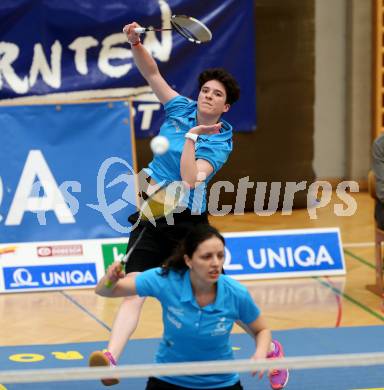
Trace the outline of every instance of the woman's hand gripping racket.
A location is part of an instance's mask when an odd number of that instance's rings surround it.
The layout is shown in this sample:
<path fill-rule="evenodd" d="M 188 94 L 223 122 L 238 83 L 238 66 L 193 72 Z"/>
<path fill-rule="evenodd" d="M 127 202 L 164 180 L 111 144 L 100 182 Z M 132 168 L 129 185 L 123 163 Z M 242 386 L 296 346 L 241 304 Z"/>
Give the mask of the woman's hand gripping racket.
<path fill-rule="evenodd" d="M 187 39 L 191 42 L 198 44 L 208 42 L 212 39 L 212 34 L 208 27 L 200 21 L 192 17 L 184 15 L 173 15 L 170 20 L 172 28 L 161 29 L 156 29 L 152 27 L 137 27 L 133 29 L 136 34 L 142 34 L 149 31 L 166 31 L 175 30 L 182 36 Z M 124 28 L 123 32 L 129 33 L 128 25 Z"/>
<path fill-rule="evenodd" d="M 112 265 L 108 272 L 112 276 L 106 280 L 105 285 L 107 288 L 111 288 L 116 282 L 120 278 L 124 276 L 123 272 L 125 268 L 125 266 L 134 250 L 144 234 L 149 223 L 155 225 L 156 221 L 171 214 L 180 206 L 188 191 L 183 182 L 173 182 L 159 188 L 146 198 L 140 208 L 138 217 L 141 222 L 146 223 L 139 235 L 136 241 L 122 259 L 118 265 Z"/>

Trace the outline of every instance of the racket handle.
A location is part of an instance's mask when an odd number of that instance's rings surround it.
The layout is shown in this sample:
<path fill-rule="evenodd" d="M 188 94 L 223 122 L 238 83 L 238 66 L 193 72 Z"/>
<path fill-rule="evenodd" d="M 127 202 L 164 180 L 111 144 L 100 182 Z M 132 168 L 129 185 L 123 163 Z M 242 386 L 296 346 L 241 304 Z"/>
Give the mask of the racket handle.
<path fill-rule="evenodd" d="M 146 32 L 147 31 L 148 31 L 150 30 L 144 27 L 138 27 L 134 29 L 134 32 L 138 34 L 142 34 Z"/>
<path fill-rule="evenodd" d="M 108 288 L 112 288 L 113 284 L 111 280 L 107 279 L 105 283 L 105 287 Z"/>
<path fill-rule="evenodd" d="M 108 278 L 107 278 L 104 285 L 107 288 L 112 288 L 114 283 Z M 124 261 L 121 261 L 119 265 L 119 271 L 120 273 L 123 268 L 125 263 Z"/>

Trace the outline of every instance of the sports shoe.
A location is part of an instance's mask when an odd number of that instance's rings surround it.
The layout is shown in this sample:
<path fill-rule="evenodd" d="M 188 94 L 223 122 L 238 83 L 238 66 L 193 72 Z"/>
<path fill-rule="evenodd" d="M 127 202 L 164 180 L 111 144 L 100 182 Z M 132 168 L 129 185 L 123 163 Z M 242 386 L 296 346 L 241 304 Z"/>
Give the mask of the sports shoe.
<path fill-rule="evenodd" d="M 269 372 L 269 377 L 271 388 L 275 390 L 283 389 L 287 385 L 289 377 L 289 371 L 286 369 L 276 369 Z M 270 352 L 267 356 L 268 359 L 276 359 L 284 357 L 284 353 L 282 345 L 276 340 L 271 340 L 274 345 L 274 351 Z"/>
<path fill-rule="evenodd" d="M 90 355 L 89 362 L 89 366 L 92 367 L 106 367 L 111 366 L 109 367 L 113 368 L 117 366 L 117 364 L 113 356 L 110 352 L 106 351 L 105 352 L 99 351 L 95 351 Z M 120 380 L 116 378 L 104 378 L 100 381 L 106 386 L 111 386 L 120 383 Z"/>

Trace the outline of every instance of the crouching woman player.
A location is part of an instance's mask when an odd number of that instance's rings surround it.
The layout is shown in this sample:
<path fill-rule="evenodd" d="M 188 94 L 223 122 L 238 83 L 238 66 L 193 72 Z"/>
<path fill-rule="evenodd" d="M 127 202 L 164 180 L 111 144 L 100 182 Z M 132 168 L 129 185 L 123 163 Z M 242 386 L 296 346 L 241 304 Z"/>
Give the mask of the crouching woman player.
<path fill-rule="evenodd" d="M 97 294 L 108 297 L 123 297 L 137 294 L 142 297 L 151 296 L 157 298 L 162 305 L 164 330 L 163 337 L 156 355 L 156 363 L 198 362 L 206 360 L 225 360 L 234 359 L 229 339 L 234 322 L 239 321 L 245 325 L 249 333 L 254 337 L 256 345 L 252 359 L 277 358 L 284 356 L 281 343 L 272 339 L 271 334 L 259 310 L 245 287 L 228 276 L 222 274 L 225 241 L 221 234 L 213 227 L 205 223 L 191 230 L 173 256 L 167 260 L 162 267 L 154 268 L 136 275 L 124 276 L 117 264 L 111 265 L 106 274 L 100 281 L 96 289 Z M 202 389 L 239 390 L 243 389 L 237 373 L 179 376 L 150 377 L 147 382 L 146 390 L 181 390 Z M 268 375 L 272 389 L 283 389 L 288 381 L 288 370 L 272 370 Z M 105 287 L 106 279 L 114 283 L 112 288 Z"/>

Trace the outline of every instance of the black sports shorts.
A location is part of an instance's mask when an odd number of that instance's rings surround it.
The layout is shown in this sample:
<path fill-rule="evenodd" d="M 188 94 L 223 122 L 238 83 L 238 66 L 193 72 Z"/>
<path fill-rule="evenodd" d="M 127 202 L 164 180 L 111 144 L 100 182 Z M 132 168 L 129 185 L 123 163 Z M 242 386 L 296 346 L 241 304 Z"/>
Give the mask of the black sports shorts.
<path fill-rule="evenodd" d="M 180 213 L 173 214 L 174 221 L 174 225 L 169 225 L 165 217 L 156 221 L 156 227 L 149 222 L 140 222 L 131 233 L 129 238 L 126 254 L 136 241 L 142 230 L 146 225 L 146 230 L 135 248 L 129 258 L 125 268 L 125 273 L 136 272 L 141 272 L 152 268 L 159 267 L 172 253 L 176 247 L 184 238 L 192 227 L 198 224 L 204 223 L 208 224 L 208 214 L 205 212 L 194 216 L 188 208 Z M 129 217 L 129 222 L 134 223 L 139 214 L 137 212 Z"/>

